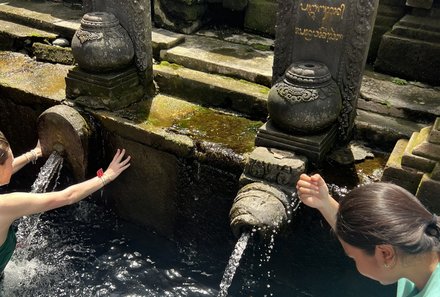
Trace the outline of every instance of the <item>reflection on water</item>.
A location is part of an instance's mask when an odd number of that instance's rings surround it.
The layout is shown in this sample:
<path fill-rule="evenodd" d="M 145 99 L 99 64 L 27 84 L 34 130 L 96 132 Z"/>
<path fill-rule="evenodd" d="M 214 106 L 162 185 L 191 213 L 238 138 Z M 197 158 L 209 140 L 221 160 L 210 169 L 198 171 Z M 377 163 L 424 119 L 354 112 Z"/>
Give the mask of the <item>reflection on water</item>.
<path fill-rule="evenodd" d="M 180 297 L 217 296 L 224 271 L 233 248 L 227 240 L 216 247 L 217 251 L 212 250 L 212 242 L 207 249 L 203 244 L 193 242 L 190 238 L 185 242 L 175 243 L 161 237 L 154 233 L 120 220 L 111 212 L 95 204 L 93 200 L 87 199 L 80 203 L 42 214 L 31 243 L 18 242 L 17 251 L 6 268 L 4 281 L 0 284 L 0 296 L 10 297 L 21 296 L 43 297 L 66 296 L 80 297 L 95 296 L 161 296 Z M 339 244 L 318 212 L 306 207 L 299 207 L 298 216 L 284 234 L 269 237 L 265 243 L 251 235 L 228 292 L 228 296 L 235 297 L 382 297 L 395 296 L 395 286 L 383 286 L 360 275 L 351 261 L 344 254 Z M 333 194 L 344 195 L 347 190 L 343 187 L 331 186 Z M 31 257 L 19 258 L 20 251 L 32 251 Z M 211 236 L 206 236 L 207 242 Z"/>
<path fill-rule="evenodd" d="M 42 214 L 34 244 L 40 247 L 32 260 L 18 261 L 14 258 L 6 268 L 2 296 L 156 296 L 217 296 L 219 285 L 229 257 L 214 260 L 209 254 L 209 250 L 193 247 L 178 245 L 152 233 L 118 220 L 113 214 L 94 204 L 89 199 L 76 205 Z M 292 231 L 298 235 L 297 239 L 279 237 L 268 263 L 265 244 L 257 244 L 251 238 L 228 294 L 234 297 L 247 296 L 289 296 L 340 297 L 341 290 L 347 297 L 382 297 L 393 296 L 393 288 L 382 287 L 358 275 L 338 247 L 337 242 L 323 246 L 320 240 L 333 237 L 328 233 L 317 232 L 323 228 L 313 221 L 315 216 L 309 214 L 309 218 Z"/>

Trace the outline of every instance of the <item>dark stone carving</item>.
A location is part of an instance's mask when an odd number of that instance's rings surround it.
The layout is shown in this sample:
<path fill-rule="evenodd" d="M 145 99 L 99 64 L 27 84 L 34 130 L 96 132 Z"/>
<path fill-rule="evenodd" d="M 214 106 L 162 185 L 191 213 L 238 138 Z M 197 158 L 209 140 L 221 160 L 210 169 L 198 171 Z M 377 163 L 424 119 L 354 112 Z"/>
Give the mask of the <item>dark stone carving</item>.
<path fill-rule="evenodd" d="M 338 84 L 342 98 L 342 108 L 338 119 L 339 125 L 338 130 L 339 138 L 344 141 L 349 140 L 353 127 L 358 94 L 359 90 L 378 4 L 378 0 L 318 1 L 286 1 L 278 0 L 278 8 L 273 75 L 273 84 L 280 80 L 289 66 L 296 61 L 311 60 L 323 63 L 328 67 L 331 75 Z"/>
<path fill-rule="evenodd" d="M 70 165 L 76 179 L 80 181 L 85 179 L 88 163 L 89 138 L 93 132 L 84 118 L 80 115 L 78 111 L 66 105 L 57 105 L 44 111 L 38 118 L 38 131 L 40 142 L 44 152 L 48 154 L 56 151 L 63 155 Z"/>
<path fill-rule="evenodd" d="M 241 182 L 248 181 L 264 181 L 281 187 L 288 191 L 291 187 L 299 178 L 299 174 L 305 171 L 306 167 L 306 162 L 304 157 L 297 156 L 293 153 L 276 149 L 270 149 L 261 147 L 257 147 L 252 153 L 241 177 Z"/>
<path fill-rule="evenodd" d="M 141 80 L 146 87 L 151 88 L 153 78 L 152 75 L 152 57 L 151 34 L 151 3 L 147 0 L 128 1 L 116 0 L 84 0 L 84 8 L 85 12 L 102 11 L 113 13 L 118 19 L 123 28 L 127 31 L 134 45 L 135 58 L 135 63 L 140 75 Z"/>
<path fill-rule="evenodd" d="M 341 107 L 341 98 L 337 84 L 332 79 L 329 71 L 326 65 L 317 62 L 310 61 L 306 62 L 296 62 L 291 65 L 283 78 L 272 87 L 268 99 L 268 108 L 271 120 L 277 128 L 283 131 L 304 134 L 313 134 L 323 130 L 331 126 L 337 120 Z"/>
<path fill-rule="evenodd" d="M 122 27 L 119 22 L 113 14 L 104 12 L 95 12 L 85 14 L 81 21 L 80 29 L 76 32 L 72 40 L 72 52 L 80 68 L 93 73 L 99 73 L 111 71 L 116 71 L 128 67 L 132 62 L 134 54 L 133 46 L 127 32 Z"/>
<path fill-rule="evenodd" d="M 240 189 L 235 199 L 230 212 L 230 225 L 235 236 L 239 237 L 243 231 L 249 231 L 254 228 L 258 230 L 261 235 L 274 234 L 270 231 L 280 229 L 292 216 L 291 206 L 289 197 L 284 193 L 275 187 L 268 184 L 260 183 L 251 183 Z"/>
<path fill-rule="evenodd" d="M 291 186 L 296 183 L 299 178 L 300 174 L 306 171 L 307 161 L 305 157 L 297 156 L 293 153 L 276 149 L 270 149 L 262 147 L 257 147 L 251 154 L 240 179 L 241 188 L 236 197 L 230 212 L 231 227 L 235 235 L 239 236 L 242 231 L 248 229 L 255 228 L 259 229 L 259 233 L 264 236 L 266 234 L 274 234 L 270 231 L 282 229 L 292 218 L 293 213 L 299 202 L 295 195 L 295 188 Z"/>

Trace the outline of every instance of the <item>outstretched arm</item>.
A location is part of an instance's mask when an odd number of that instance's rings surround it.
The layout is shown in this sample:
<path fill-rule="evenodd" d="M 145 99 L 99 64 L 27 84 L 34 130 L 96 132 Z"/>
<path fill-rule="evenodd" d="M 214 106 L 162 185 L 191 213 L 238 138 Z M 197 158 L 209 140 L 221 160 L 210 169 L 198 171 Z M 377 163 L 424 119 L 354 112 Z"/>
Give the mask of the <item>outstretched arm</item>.
<path fill-rule="evenodd" d="M 80 183 L 71 186 L 61 191 L 45 193 L 13 193 L 0 196 L 0 224 L 11 223 L 16 219 L 24 216 L 38 213 L 75 203 L 85 198 L 115 179 L 126 169 L 130 166 L 130 155 L 124 159 L 125 150 L 118 149 L 112 161 L 102 177 L 95 177 Z"/>
<path fill-rule="evenodd" d="M 296 186 L 299 198 L 302 202 L 310 207 L 318 209 L 333 229 L 335 228 L 336 222 L 336 216 L 339 206 L 338 202 L 333 198 L 329 194 L 328 188 L 323 178 L 318 174 L 311 176 L 305 175 L 307 174 L 302 174 Z"/>
<path fill-rule="evenodd" d="M 13 174 L 20 170 L 22 168 L 31 161 L 34 162 L 40 157 L 42 156 L 42 151 L 40 146 L 40 142 L 38 140 L 36 147 L 30 151 L 23 154 L 15 158 L 12 164 L 13 168 Z"/>

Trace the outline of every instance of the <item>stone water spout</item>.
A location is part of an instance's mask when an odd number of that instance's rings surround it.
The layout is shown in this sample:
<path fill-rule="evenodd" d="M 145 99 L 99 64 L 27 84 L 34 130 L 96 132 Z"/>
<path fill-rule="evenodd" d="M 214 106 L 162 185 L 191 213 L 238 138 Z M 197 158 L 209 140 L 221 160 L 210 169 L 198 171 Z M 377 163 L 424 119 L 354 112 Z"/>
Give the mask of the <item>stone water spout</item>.
<path fill-rule="evenodd" d="M 307 161 L 305 157 L 295 155 L 294 153 L 280 150 L 262 147 L 257 147 L 250 155 L 244 171 L 240 178 L 242 186 L 235 198 L 230 213 L 230 225 L 235 236 L 239 237 L 242 232 L 256 229 L 261 236 L 267 235 L 282 229 L 285 225 L 291 221 L 299 201 L 296 196 L 295 184 L 298 179 L 300 174 L 306 171 Z"/>
<path fill-rule="evenodd" d="M 43 152 L 47 157 L 54 151 L 60 153 L 70 165 L 75 178 L 79 181 L 84 180 L 88 163 L 88 143 L 92 132 L 88 124 L 78 111 L 73 108 L 66 105 L 57 105 L 46 110 L 39 116 L 38 123 L 38 131 L 40 142 Z"/>
<path fill-rule="evenodd" d="M 235 199 L 230 212 L 232 231 L 237 238 L 245 231 L 252 231 L 248 229 L 254 229 L 258 230 L 259 234 L 264 236 L 268 232 L 282 228 L 286 223 L 290 221 L 292 217 L 291 202 L 289 198 L 286 194 L 275 187 L 265 183 L 257 182 L 246 185 L 240 189 Z"/>

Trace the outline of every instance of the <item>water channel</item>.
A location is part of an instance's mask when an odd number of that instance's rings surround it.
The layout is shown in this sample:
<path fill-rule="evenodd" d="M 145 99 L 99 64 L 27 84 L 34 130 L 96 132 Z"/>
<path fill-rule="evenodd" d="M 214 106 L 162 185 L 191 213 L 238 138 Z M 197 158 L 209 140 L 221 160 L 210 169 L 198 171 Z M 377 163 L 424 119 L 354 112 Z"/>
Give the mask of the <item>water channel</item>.
<path fill-rule="evenodd" d="M 41 214 L 33 239 L 32 256 L 22 259 L 14 255 L 5 272 L 5 277 L 1 285 L 2 296 L 141 296 L 218 296 L 221 292 L 219 286 L 231 253 L 224 253 L 224 257 L 201 245 L 197 246 L 190 242 L 173 242 L 154 233 L 121 220 L 103 205 L 91 199 L 86 199 L 78 204 Z M 383 286 L 358 274 L 353 263 L 344 254 L 338 243 L 318 214 L 307 208 L 300 208 L 301 216 L 287 233 L 265 241 L 253 235 L 245 236 L 246 245 L 227 292 L 230 297 L 251 296 L 335 297 L 343 295 L 349 297 L 394 297 L 395 286 Z M 72 177 L 61 175 L 60 184 L 65 183 Z M 23 248 L 19 241 L 16 255 Z M 18 190 L 12 183 L 10 190 Z"/>

